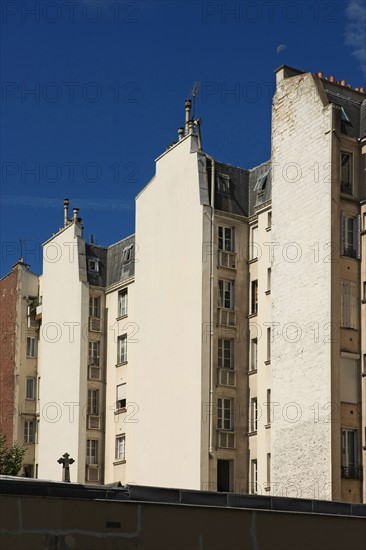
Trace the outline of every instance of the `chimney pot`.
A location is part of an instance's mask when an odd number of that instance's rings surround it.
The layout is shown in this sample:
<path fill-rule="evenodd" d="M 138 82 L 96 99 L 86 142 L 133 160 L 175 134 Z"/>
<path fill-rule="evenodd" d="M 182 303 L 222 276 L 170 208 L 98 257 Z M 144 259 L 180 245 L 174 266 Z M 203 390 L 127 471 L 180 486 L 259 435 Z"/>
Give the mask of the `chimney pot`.
<path fill-rule="evenodd" d="M 66 227 L 68 225 L 69 221 L 68 216 L 69 200 L 70 199 L 66 198 L 64 200 L 64 227 Z"/>
<path fill-rule="evenodd" d="M 185 102 L 185 134 L 186 136 L 189 132 L 189 128 L 190 114 L 192 102 L 189 98 Z"/>
<path fill-rule="evenodd" d="M 322 72 L 318 72 L 318 76 L 319 78 L 323 78 L 323 73 Z"/>
<path fill-rule="evenodd" d="M 330 81 L 330 82 L 334 83 L 335 82 L 335 78 L 334 75 L 331 75 L 329 79 Z"/>
<path fill-rule="evenodd" d="M 74 208 L 73 211 L 73 220 L 74 222 L 78 221 L 78 216 L 79 208 Z"/>
<path fill-rule="evenodd" d="M 360 87 L 359 90 L 361 93 L 365 93 L 364 87 Z"/>
<path fill-rule="evenodd" d="M 179 129 L 178 127 L 178 138 L 180 142 L 183 139 L 184 135 L 184 128 L 180 127 Z"/>
<path fill-rule="evenodd" d="M 341 83 L 342 86 L 346 86 L 346 80 L 342 80 Z"/>

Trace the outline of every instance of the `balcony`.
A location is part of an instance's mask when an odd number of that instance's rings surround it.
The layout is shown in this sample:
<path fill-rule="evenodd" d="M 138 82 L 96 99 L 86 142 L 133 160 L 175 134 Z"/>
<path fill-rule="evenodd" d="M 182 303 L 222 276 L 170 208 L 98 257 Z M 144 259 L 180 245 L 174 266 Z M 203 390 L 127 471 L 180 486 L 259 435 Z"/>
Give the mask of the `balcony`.
<path fill-rule="evenodd" d="M 89 320 L 89 330 L 92 332 L 101 332 L 101 319 L 97 317 L 90 317 Z"/>
<path fill-rule="evenodd" d="M 349 257 L 355 259 L 357 259 L 357 250 L 352 246 L 345 246 L 343 250 L 343 256 Z"/>
<path fill-rule="evenodd" d="M 236 269 L 236 253 L 234 252 L 219 250 L 218 259 L 218 266 L 221 267 L 232 269 Z"/>
<path fill-rule="evenodd" d="M 218 371 L 218 381 L 219 385 L 229 386 L 234 387 L 236 386 L 236 374 L 234 370 L 232 369 L 219 368 Z"/>
<path fill-rule="evenodd" d="M 236 313 L 234 310 L 223 308 L 218 308 L 218 324 L 221 325 L 230 326 L 235 327 L 236 321 Z"/>
<path fill-rule="evenodd" d="M 362 467 L 358 467 L 342 466 L 341 469 L 341 477 L 347 479 L 352 479 L 361 480 L 362 478 Z"/>
<path fill-rule="evenodd" d="M 226 431 L 222 431 L 218 430 L 217 435 L 217 445 L 219 448 L 234 449 L 235 449 L 235 434 L 234 432 Z"/>
<path fill-rule="evenodd" d="M 347 194 L 352 196 L 353 192 L 352 183 L 350 182 L 341 181 L 341 193 Z"/>

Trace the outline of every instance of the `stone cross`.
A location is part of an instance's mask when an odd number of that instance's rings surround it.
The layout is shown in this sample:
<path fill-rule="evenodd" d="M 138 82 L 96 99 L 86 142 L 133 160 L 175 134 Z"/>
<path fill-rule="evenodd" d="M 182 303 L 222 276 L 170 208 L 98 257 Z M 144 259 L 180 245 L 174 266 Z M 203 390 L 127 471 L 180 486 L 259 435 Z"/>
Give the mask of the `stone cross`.
<path fill-rule="evenodd" d="M 68 458 L 71 456 L 67 453 L 66 453 L 60 458 L 59 458 L 57 462 L 63 466 L 63 472 L 62 481 L 66 482 L 70 482 L 70 465 L 71 465 L 75 462 L 73 458 Z"/>

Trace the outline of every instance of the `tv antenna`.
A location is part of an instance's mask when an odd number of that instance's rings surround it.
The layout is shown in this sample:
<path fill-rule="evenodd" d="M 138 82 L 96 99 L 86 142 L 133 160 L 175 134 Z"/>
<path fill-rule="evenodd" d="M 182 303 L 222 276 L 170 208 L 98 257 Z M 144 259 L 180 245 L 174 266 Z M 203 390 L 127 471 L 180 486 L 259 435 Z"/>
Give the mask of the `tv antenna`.
<path fill-rule="evenodd" d="M 194 121 L 195 109 L 195 99 L 198 94 L 198 91 L 200 82 L 198 81 L 196 81 L 193 86 L 191 91 L 192 101 L 192 118 Z"/>

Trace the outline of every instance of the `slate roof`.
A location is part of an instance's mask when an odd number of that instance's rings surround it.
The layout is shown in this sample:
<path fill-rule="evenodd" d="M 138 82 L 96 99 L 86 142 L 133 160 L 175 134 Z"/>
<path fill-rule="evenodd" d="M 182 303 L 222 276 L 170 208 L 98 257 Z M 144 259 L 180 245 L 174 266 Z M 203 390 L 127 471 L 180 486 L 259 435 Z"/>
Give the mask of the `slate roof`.
<path fill-rule="evenodd" d="M 104 287 L 104 288 L 126 279 L 134 275 L 134 270 L 135 264 L 134 259 L 135 249 L 134 251 L 135 239 L 134 234 L 108 247 L 104 247 L 86 242 L 87 271 L 87 279 L 90 285 L 95 286 Z M 88 260 L 97 258 L 99 267 L 98 272 L 88 270 Z M 129 259 L 124 258 L 126 250 L 132 247 Z"/>

